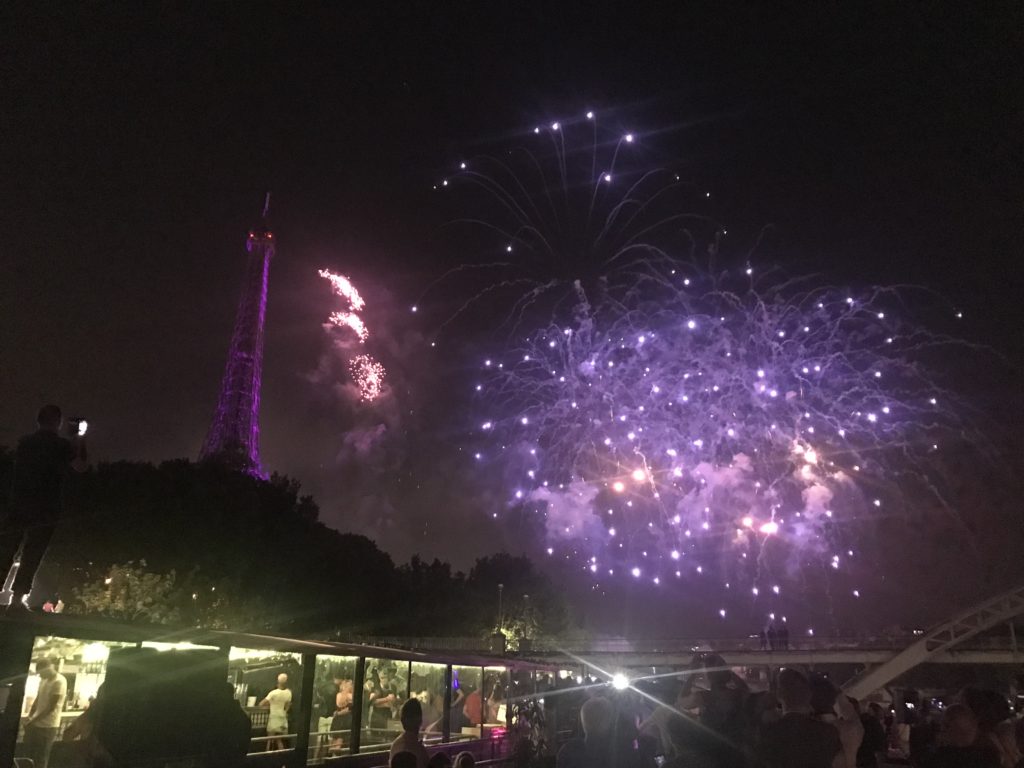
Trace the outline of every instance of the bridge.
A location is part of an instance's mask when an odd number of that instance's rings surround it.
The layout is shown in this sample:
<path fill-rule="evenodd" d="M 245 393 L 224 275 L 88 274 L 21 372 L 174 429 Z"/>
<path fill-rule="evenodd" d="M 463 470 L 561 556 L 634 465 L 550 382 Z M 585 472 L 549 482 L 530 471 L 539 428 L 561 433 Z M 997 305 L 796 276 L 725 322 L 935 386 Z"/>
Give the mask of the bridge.
<path fill-rule="evenodd" d="M 1009 637 L 977 637 L 1024 613 L 1024 584 L 981 602 L 928 630 L 902 636 L 842 638 L 801 638 L 791 641 L 785 650 L 763 650 L 759 637 L 706 639 L 680 638 L 589 640 L 536 639 L 519 656 L 551 664 L 581 665 L 608 672 L 654 667 L 683 669 L 691 663 L 696 653 L 715 652 L 730 666 L 788 666 L 847 665 L 864 667 L 863 671 L 843 687 L 848 695 L 861 698 L 886 685 L 919 664 L 970 664 L 1015 665 L 1024 663 L 1024 654 L 1018 644 L 1011 623 Z M 467 651 L 496 650 L 481 638 L 423 638 L 373 637 L 359 640 L 364 642 L 425 650 Z"/>

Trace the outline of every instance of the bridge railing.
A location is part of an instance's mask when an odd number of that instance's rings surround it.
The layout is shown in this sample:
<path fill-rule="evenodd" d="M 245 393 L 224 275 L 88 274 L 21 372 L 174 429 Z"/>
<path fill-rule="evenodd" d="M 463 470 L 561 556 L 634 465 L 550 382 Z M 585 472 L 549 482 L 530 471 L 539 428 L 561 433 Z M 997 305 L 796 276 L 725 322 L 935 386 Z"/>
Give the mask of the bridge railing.
<path fill-rule="evenodd" d="M 572 639 L 540 638 L 530 641 L 530 650 L 522 652 L 524 656 L 564 653 L 573 654 L 670 654 L 712 652 L 763 651 L 759 636 L 742 638 L 712 638 L 708 639 L 673 637 L 664 638 L 622 639 Z M 900 636 L 838 637 L 790 637 L 785 650 L 813 652 L 844 650 L 900 650 L 919 638 L 909 633 Z M 418 637 L 374 636 L 354 638 L 351 642 L 388 647 L 435 651 L 486 652 L 492 649 L 487 638 L 467 637 Z M 971 638 L 955 650 L 1015 650 L 1012 637 Z M 783 650 L 777 641 L 775 650 Z"/>

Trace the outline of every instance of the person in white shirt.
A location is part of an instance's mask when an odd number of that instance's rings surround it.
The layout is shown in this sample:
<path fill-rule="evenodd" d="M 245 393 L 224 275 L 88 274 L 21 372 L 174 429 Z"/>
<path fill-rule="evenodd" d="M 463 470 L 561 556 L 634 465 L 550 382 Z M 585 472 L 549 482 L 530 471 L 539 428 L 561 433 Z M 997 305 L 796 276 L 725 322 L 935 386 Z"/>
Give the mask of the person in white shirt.
<path fill-rule="evenodd" d="M 288 686 L 288 674 L 282 673 L 277 676 L 277 687 L 273 690 L 260 702 L 259 707 L 267 706 L 270 710 L 267 726 L 267 735 L 279 737 L 268 739 L 268 751 L 288 749 L 287 740 L 281 737 L 288 733 L 288 713 L 291 707 L 292 699 L 292 693 Z"/>
<path fill-rule="evenodd" d="M 41 679 L 37 693 L 24 726 L 24 746 L 25 756 L 31 759 L 35 768 L 46 768 L 52 746 L 58 734 L 61 715 L 67 693 L 67 680 L 63 675 L 59 674 L 52 660 L 44 658 L 36 663 L 36 671 Z"/>
<path fill-rule="evenodd" d="M 427 768 L 429 756 L 420 738 L 420 732 L 423 722 L 422 706 L 418 699 L 410 698 L 401 706 L 400 718 L 404 732 L 393 741 L 390 749 L 389 760 L 399 753 L 408 752 L 416 756 L 417 768 Z"/>

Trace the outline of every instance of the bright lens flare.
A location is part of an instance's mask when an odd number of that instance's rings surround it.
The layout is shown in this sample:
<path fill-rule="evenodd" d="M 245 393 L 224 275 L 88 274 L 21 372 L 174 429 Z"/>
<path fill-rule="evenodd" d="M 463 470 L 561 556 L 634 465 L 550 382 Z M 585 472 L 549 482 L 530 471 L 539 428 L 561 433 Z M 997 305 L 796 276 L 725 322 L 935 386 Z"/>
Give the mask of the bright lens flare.
<path fill-rule="evenodd" d="M 616 690 L 624 690 L 628 688 L 630 684 L 629 678 L 625 675 L 621 673 L 615 673 L 611 680 L 612 687 Z"/>

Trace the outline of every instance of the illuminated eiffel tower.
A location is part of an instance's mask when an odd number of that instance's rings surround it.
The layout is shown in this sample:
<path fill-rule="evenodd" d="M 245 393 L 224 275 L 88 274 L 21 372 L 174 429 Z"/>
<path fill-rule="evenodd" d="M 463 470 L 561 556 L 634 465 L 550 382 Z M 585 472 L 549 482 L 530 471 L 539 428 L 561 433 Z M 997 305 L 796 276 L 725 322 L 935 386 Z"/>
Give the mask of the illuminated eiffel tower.
<path fill-rule="evenodd" d="M 249 256 L 226 366 L 216 410 L 200 454 L 200 460 L 214 461 L 258 477 L 264 477 L 259 454 L 259 415 L 266 304 L 270 263 L 275 251 L 273 234 L 267 225 L 270 197 L 269 192 L 266 197 L 260 225 L 249 231 L 246 246 Z"/>

